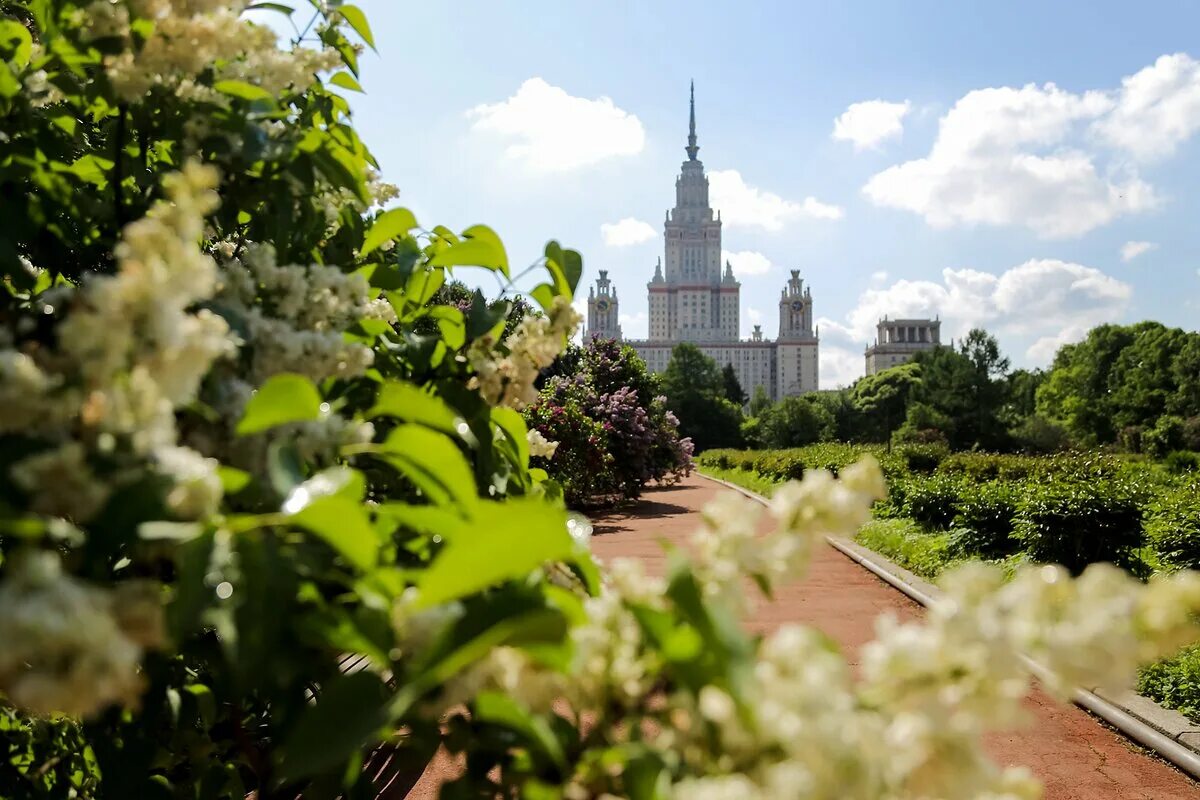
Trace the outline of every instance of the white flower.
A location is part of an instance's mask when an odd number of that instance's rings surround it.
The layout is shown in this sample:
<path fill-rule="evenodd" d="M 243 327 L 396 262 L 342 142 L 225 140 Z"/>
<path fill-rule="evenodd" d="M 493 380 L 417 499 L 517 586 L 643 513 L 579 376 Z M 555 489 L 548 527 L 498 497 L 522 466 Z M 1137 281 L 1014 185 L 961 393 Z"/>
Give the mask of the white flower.
<path fill-rule="evenodd" d="M 29 508 L 36 513 L 65 518 L 77 523 L 86 522 L 102 509 L 111 494 L 110 488 L 96 477 L 87 461 L 86 450 L 80 442 L 67 442 L 55 448 L 37 453 L 20 460 L 11 467 L 11 476 L 14 483 L 29 494 Z"/>
<path fill-rule="evenodd" d="M 141 601 L 118 617 L 114 615 L 115 595 L 62 574 L 57 556 L 47 552 L 26 552 L 14 558 L 0 587 L 0 642 L 0 692 L 21 709 L 38 715 L 58 713 L 87 718 L 112 704 L 136 705 L 143 682 L 138 670 L 142 649 L 138 642 L 161 641 L 161 606 Z M 122 624 L 129 624 L 133 635 L 122 628 Z"/>
<path fill-rule="evenodd" d="M 206 458 L 193 450 L 183 447 L 163 447 L 155 451 L 154 455 L 159 471 L 173 482 L 166 496 L 166 507 L 177 517 L 183 519 L 201 519 L 218 511 L 223 494 L 223 486 L 217 471 L 219 463 L 216 459 Z"/>
<path fill-rule="evenodd" d="M 530 429 L 527 433 L 527 439 L 531 456 L 552 459 L 560 443 L 547 440 L 539 430 L 535 429 Z"/>

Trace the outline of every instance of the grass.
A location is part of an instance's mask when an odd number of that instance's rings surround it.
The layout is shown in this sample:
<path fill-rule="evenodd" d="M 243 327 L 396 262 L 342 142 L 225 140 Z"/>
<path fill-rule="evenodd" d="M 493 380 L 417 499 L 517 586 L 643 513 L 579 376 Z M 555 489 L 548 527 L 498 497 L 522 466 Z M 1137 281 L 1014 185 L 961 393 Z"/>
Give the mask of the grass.
<path fill-rule="evenodd" d="M 720 468 L 704 466 L 697 469 L 700 473 L 732 483 L 764 496 L 770 497 L 778 483 L 765 478 L 753 471 L 736 468 Z"/>
<path fill-rule="evenodd" d="M 930 533 L 910 519 L 876 519 L 865 524 L 855 536 L 855 541 L 864 547 L 886 557 L 900 566 L 921 577 L 932 580 L 949 567 L 962 561 L 951 554 L 949 533 Z"/>

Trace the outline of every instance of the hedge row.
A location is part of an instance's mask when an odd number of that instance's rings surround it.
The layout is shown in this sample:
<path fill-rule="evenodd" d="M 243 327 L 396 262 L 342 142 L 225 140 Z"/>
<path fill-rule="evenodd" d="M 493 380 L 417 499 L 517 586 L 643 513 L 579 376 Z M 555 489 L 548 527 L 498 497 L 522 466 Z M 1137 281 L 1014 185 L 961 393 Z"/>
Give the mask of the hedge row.
<path fill-rule="evenodd" d="M 869 452 L 881 460 L 889 480 L 889 497 L 877 506 L 877 517 L 912 519 L 930 531 L 950 532 L 950 546 L 956 555 L 1001 558 L 1023 551 L 1036 561 L 1060 563 L 1077 573 L 1092 562 L 1106 561 L 1133 568 L 1138 566 L 1137 550 L 1150 543 L 1165 566 L 1200 568 L 1200 475 L 1168 465 L 1164 469 L 1142 459 L 1094 454 L 1068 454 L 1045 458 L 974 453 L 949 454 L 932 447 L 908 448 L 887 453 L 878 448 L 843 445 L 820 445 L 811 447 L 772 451 L 711 450 L 700 457 L 701 465 L 746 470 L 775 481 L 801 477 L 806 469 L 821 468 L 835 471 Z"/>

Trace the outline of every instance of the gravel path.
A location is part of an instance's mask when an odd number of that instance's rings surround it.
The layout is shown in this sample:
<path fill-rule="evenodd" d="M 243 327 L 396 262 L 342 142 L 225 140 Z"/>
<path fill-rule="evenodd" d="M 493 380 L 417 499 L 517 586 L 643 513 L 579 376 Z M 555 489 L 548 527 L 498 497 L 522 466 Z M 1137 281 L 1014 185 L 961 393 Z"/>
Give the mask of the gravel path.
<path fill-rule="evenodd" d="M 1028 765 L 1046 786 L 1046 800 L 1200 800 L 1200 785 L 1172 766 L 1150 756 L 1076 706 L 1060 704 L 1038 690 L 1025 702 L 1033 720 L 1030 728 L 1013 733 L 988 737 L 987 747 L 997 762 Z M 816 551 L 808 577 L 798 584 L 778 588 L 774 601 L 760 605 L 748 625 L 763 633 L 787 621 L 812 624 L 837 641 L 855 664 L 857 650 L 873 636 L 874 618 L 888 611 L 906 619 L 921 615 L 921 607 L 826 544 Z M 684 545 L 698 525 L 697 512 L 720 492 L 730 490 L 696 475 L 679 485 L 649 490 L 640 502 L 618 512 L 594 516 L 593 550 L 600 560 L 630 556 L 642 559 L 650 573 L 659 574 L 667 568 L 662 542 Z M 438 786 L 456 772 L 455 765 L 448 758 L 435 760 L 407 800 L 436 799 Z"/>

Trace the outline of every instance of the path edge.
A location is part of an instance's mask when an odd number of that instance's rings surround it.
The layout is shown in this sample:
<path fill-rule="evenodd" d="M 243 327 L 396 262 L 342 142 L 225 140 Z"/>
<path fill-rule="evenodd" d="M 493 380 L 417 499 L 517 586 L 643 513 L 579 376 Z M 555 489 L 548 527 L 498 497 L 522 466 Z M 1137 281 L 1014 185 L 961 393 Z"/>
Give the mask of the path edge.
<path fill-rule="evenodd" d="M 1193 777 L 1200 780 L 1200 727 L 1175 711 L 1164 708 L 1152 700 L 1131 691 L 1114 692 L 1097 689 L 1077 689 L 1072 694 L 1071 701 L 1100 718 L 1129 738 L 1162 757 Z M 825 536 L 826 541 L 835 549 L 914 601 L 927 607 L 936 602 L 941 595 L 937 587 L 896 564 L 880 554 L 842 537 Z M 733 490 L 764 505 L 768 504 L 766 498 L 741 486 L 697 471 L 696 475 Z M 1021 657 L 1034 676 L 1042 679 L 1048 671 L 1028 657 Z"/>

